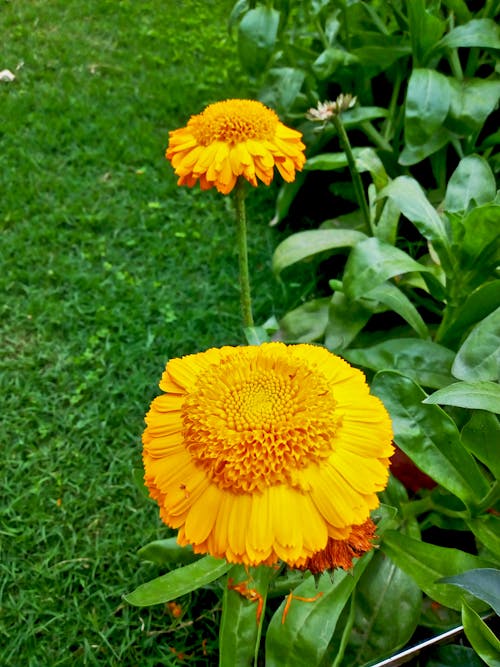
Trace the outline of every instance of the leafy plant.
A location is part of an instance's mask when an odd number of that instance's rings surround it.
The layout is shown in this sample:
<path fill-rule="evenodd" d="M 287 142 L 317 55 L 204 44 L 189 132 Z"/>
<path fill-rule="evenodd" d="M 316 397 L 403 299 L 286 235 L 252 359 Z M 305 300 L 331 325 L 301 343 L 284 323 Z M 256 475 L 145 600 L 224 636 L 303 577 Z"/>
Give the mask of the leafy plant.
<path fill-rule="evenodd" d="M 293 655 L 286 664 L 359 665 L 384 656 L 406 644 L 418 626 L 441 630 L 461 623 L 476 654 L 489 665 L 498 665 L 500 646 L 481 615 L 491 606 L 496 610 L 500 595 L 496 573 L 500 559 L 498 535 L 500 372 L 500 202 L 496 189 L 498 131 L 492 120 L 500 92 L 494 64 L 500 41 L 493 2 L 473 13 L 464 2 L 323 2 L 236 3 L 230 21 L 243 66 L 251 77 L 260 98 L 300 125 L 309 148 L 305 177 L 279 191 L 274 224 L 284 219 L 302 197 L 307 203 L 306 216 L 318 219 L 314 204 L 326 182 L 334 198 L 325 193 L 335 212 L 317 228 L 294 233 L 276 247 L 272 265 L 285 290 L 307 272 L 317 276 L 313 297 L 281 316 L 277 335 L 289 342 L 319 342 L 369 373 L 372 392 L 381 398 L 392 416 L 395 442 L 417 472 L 425 473 L 433 484 L 410 494 L 394 477 L 382 499 L 398 512 L 383 532 L 379 551 L 371 560 L 343 604 L 321 656 L 314 653 L 319 642 L 294 654 L 291 639 L 276 649 L 271 621 L 266 642 L 267 651 Z M 325 118 L 318 131 L 304 117 L 307 109 L 342 93 L 356 94 L 358 105 Z M 376 631 L 392 622 L 395 605 L 403 612 L 393 633 Z M 439 664 L 450 664 L 452 651 L 434 653 Z M 463 664 L 474 664 L 475 655 L 466 651 Z M 360 174 L 363 192 L 355 187 Z M 374 633 L 362 632 L 368 623 Z"/>

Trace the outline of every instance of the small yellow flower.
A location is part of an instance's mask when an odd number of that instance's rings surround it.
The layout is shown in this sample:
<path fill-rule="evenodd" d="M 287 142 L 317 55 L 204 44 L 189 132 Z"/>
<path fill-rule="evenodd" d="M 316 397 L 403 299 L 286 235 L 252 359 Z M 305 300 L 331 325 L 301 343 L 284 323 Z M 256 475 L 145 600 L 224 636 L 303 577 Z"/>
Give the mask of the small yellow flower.
<path fill-rule="evenodd" d="M 369 519 L 369 512 L 380 504 L 376 493 L 386 488 L 389 458 L 393 452 L 390 418 L 380 400 L 370 394 L 363 374 L 323 348 L 305 344 L 266 343 L 260 346 L 218 348 L 168 361 L 160 386 L 165 393 L 155 398 L 146 417 L 147 426 L 143 434 L 145 483 L 160 506 L 160 516 L 167 525 L 178 529 L 179 544 L 193 544 L 194 551 L 249 565 L 272 564 L 280 560 L 299 568 L 334 541 L 354 541 L 357 529 Z"/>
<path fill-rule="evenodd" d="M 234 99 L 211 104 L 201 113 L 190 118 L 186 127 L 171 131 L 166 156 L 171 162 L 178 177 L 178 185 L 194 186 L 198 181 L 202 189 L 216 187 L 219 192 L 227 195 L 234 187 L 239 176 L 243 177 L 253 185 L 257 187 L 257 178 L 269 186 L 275 166 L 286 182 L 293 182 L 296 170 L 301 170 L 305 162 L 304 145 L 301 140 L 301 133 L 282 124 L 276 113 L 258 101 Z"/>

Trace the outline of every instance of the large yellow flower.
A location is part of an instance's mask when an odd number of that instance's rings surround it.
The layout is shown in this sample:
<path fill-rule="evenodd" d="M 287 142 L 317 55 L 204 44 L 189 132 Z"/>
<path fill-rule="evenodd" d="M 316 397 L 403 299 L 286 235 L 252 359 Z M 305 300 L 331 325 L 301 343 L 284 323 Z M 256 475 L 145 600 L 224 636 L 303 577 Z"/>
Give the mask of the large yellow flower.
<path fill-rule="evenodd" d="M 186 127 L 171 131 L 166 157 L 170 160 L 179 179 L 177 184 L 193 186 L 199 181 L 202 190 L 216 187 L 219 192 L 227 194 L 234 188 L 238 177 L 242 176 L 253 185 L 257 187 L 257 177 L 268 186 L 273 177 L 273 170 L 275 166 L 287 183 L 295 180 L 295 170 L 301 170 L 305 161 L 304 151 L 305 147 L 301 140 L 301 133 L 282 124 L 275 112 L 257 101 L 233 99 L 211 104 L 201 113 L 190 118 Z"/>
<path fill-rule="evenodd" d="M 269 343 L 258 346 L 217 348 L 169 361 L 159 386 L 165 393 L 152 401 L 143 436 L 146 485 L 159 504 L 161 518 L 178 532 L 179 544 L 193 544 L 194 551 L 249 565 L 272 564 L 280 559 L 297 568 L 330 545 L 332 540 L 348 540 L 368 520 L 370 511 L 379 505 L 376 493 L 386 488 L 389 458 L 393 454 L 391 424 L 387 413 L 379 399 L 371 395 L 362 373 L 323 348 L 304 344 L 288 346 L 282 343 Z"/>

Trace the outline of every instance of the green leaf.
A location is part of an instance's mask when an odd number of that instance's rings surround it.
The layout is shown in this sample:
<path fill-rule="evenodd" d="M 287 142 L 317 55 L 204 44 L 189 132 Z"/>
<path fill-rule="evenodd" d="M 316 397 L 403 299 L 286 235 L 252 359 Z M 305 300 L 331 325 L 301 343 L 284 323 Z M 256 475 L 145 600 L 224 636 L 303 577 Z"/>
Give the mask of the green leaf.
<path fill-rule="evenodd" d="M 135 606 L 147 606 L 164 603 L 191 592 L 216 580 L 228 571 L 233 566 L 224 560 L 218 559 L 211 556 L 206 556 L 191 564 L 177 569 L 139 586 L 135 590 L 124 597 L 127 602 Z"/>
<path fill-rule="evenodd" d="M 444 127 L 441 127 L 429 137 L 418 144 L 406 144 L 400 154 L 398 159 L 398 163 L 404 166 L 411 166 L 418 163 L 437 152 L 444 146 L 451 141 L 453 137 L 452 133 Z"/>
<path fill-rule="evenodd" d="M 461 81 L 450 77 L 449 82 L 451 96 L 449 113 L 445 123 L 446 127 L 453 132 L 466 136 L 480 131 L 489 115 L 497 108 L 500 91 L 500 81 L 479 79 L 469 79 Z"/>
<path fill-rule="evenodd" d="M 500 667 L 500 642 L 493 632 L 473 609 L 464 601 L 462 608 L 462 621 L 466 636 L 471 645 L 482 660 L 490 667 Z"/>
<path fill-rule="evenodd" d="M 496 187 L 495 178 L 486 160 L 479 156 L 473 155 L 462 159 L 456 169 L 451 176 L 447 188 L 444 203 L 444 207 L 446 211 L 464 211 L 468 209 L 469 205 L 474 201 L 477 205 L 490 202 L 496 197 Z"/>
<path fill-rule="evenodd" d="M 277 38 L 280 17 L 280 13 L 272 8 L 260 5 L 257 7 L 249 10 L 243 17 L 239 24 L 238 33 L 238 51 L 240 60 L 243 67 L 248 73 L 254 76 L 259 76 L 266 67 L 274 50 Z"/>
<path fill-rule="evenodd" d="M 301 90 L 305 77 L 305 72 L 299 69 L 290 67 L 281 67 L 279 68 L 272 68 L 267 72 L 266 79 L 266 86 L 260 90 L 259 98 L 262 102 L 279 113 L 284 114 L 288 113 L 294 104 Z"/>
<path fill-rule="evenodd" d="M 492 554 L 497 558 L 500 559 L 500 517 L 492 514 L 487 514 L 467 521 L 468 526 L 478 541 Z"/>
<path fill-rule="evenodd" d="M 399 223 L 400 213 L 398 208 L 391 199 L 387 199 L 384 205 L 377 224 L 375 232 L 376 237 L 380 240 L 391 245 L 396 245 L 398 224 Z"/>
<path fill-rule="evenodd" d="M 404 44 L 400 35 L 392 37 L 375 33 L 357 33 L 356 39 L 362 41 L 364 36 L 368 37 L 369 41 L 366 45 L 351 49 L 351 53 L 356 57 L 363 67 L 369 67 L 374 68 L 378 71 L 382 71 L 388 68 L 395 62 L 411 53 L 411 48 L 408 44 Z"/>
<path fill-rule="evenodd" d="M 232 35 L 234 29 L 238 24 L 244 14 L 249 10 L 250 0 L 237 0 L 232 9 L 228 21 L 228 32 Z"/>
<path fill-rule="evenodd" d="M 369 171 L 376 189 L 378 191 L 387 185 L 389 181 L 389 178 L 387 174 L 383 163 L 374 149 L 370 147 L 362 148 L 355 149 L 355 160 L 357 168 L 360 172 Z"/>
<path fill-rule="evenodd" d="M 459 23 L 465 23 L 471 19 L 472 15 L 466 4 L 465 0 L 444 0 L 444 4 L 448 9 L 451 12 L 455 15 Z"/>
<path fill-rule="evenodd" d="M 368 171 L 372 176 L 374 184 L 378 190 L 386 186 L 389 180 L 383 164 L 375 151 L 369 147 L 356 147 L 352 149 L 357 169 L 360 173 Z M 309 158 L 304 165 L 304 169 L 310 171 L 316 170 L 323 171 L 328 171 L 341 169 L 346 167 L 348 163 L 345 152 L 338 152 L 336 153 L 322 153 Z"/>
<path fill-rule="evenodd" d="M 441 36 L 445 30 L 446 24 L 428 11 L 425 0 L 412 0 L 407 6 L 409 28 L 412 50 L 416 63 L 422 63 L 425 59 L 425 55 Z"/>
<path fill-rule="evenodd" d="M 447 77 L 431 69 L 414 69 L 411 74 L 406 97 L 404 128 L 406 146 L 419 146 L 424 143 L 441 128 L 448 113 L 451 95 Z"/>
<path fill-rule="evenodd" d="M 344 152 L 339 152 L 337 153 L 324 153 L 313 156 L 307 160 L 304 166 L 304 170 L 309 171 L 315 170 L 326 171 L 341 169 L 348 165 L 348 161 Z"/>
<path fill-rule="evenodd" d="M 426 663 L 426 667 L 484 667 L 484 663 L 477 655 L 472 648 L 459 645 L 445 645 L 438 646 L 432 651 L 430 659 Z"/>
<path fill-rule="evenodd" d="M 445 224 L 436 211 L 430 204 L 418 182 L 411 177 L 400 176 L 395 179 L 380 193 L 380 197 L 389 197 L 397 206 L 403 215 L 411 221 L 425 238 L 433 243 L 438 251 L 441 247 L 446 252 L 445 259 L 449 258 L 450 252 L 448 233 Z"/>
<path fill-rule="evenodd" d="M 421 338 L 429 338 L 429 332 L 425 323 L 415 307 L 406 295 L 395 285 L 389 282 L 385 282 L 369 291 L 365 298 L 370 299 L 374 299 L 379 302 L 382 303 L 402 317 Z"/>
<path fill-rule="evenodd" d="M 261 326 L 254 326 L 252 327 L 245 327 L 244 332 L 248 345 L 256 345 L 258 346 L 265 342 L 269 342 L 269 337 L 265 328 Z"/>
<path fill-rule="evenodd" d="M 364 555 L 356 564 L 350 573 L 337 569 L 333 575 L 333 584 L 329 573 L 322 574 L 316 587 L 314 576 L 309 577 L 294 590 L 294 595 L 313 599 L 319 592 L 323 595 L 313 602 L 307 602 L 292 599 L 285 621 L 281 623 L 287 600 L 284 600 L 272 618 L 268 627 L 266 642 L 266 667 L 296 667 L 300 665 L 315 667 L 319 665 L 331 639 L 339 617 L 361 575 L 375 552 L 371 551 Z"/>
<path fill-rule="evenodd" d="M 452 584 L 467 591 L 472 595 L 488 604 L 500 616 L 500 570 L 492 568 L 476 568 L 457 575 L 445 577 L 438 582 Z"/>
<path fill-rule="evenodd" d="M 252 664 L 258 648 L 269 582 L 274 574 L 273 568 L 264 566 L 250 568 L 240 565 L 232 567 L 228 575 L 228 584 L 225 589 L 222 604 L 222 614 L 219 637 L 219 667 L 247 667 Z M 230 579 L 234 585 L 244 583 L 247 589 L 254 591 L 261 597 L 253 601 L 249 600 L 237 591 L 229 587 Z M 262 603 L 262 610 L 258 605 Z"/>
<path fill-rule="evenodd" d="M 500 414 L 500 385 L 493 382 L 484 381 L 482 382 L 459 382 L 451 384 L 427 397 L 423 402 L 427 404 L 433 404 L 452 405 L 465 408 L 485 410 Z"/>
<path fill-rule="evenodd" d="M 350 362 L 376 371 L 385 370 L 392 370 L 397 371 L 409 377 L 419 384 L 427 387 L 436 388 L 444 387 L 452 382 L 451 367 L 454 357 L 454 353 L 446 348 L 432 341 L 413 338 L 387 340 L 371 347 L 359 349 L 350 349 L 343 352 L 343 356 Z"/>
<path fill-rule="evenodd" d="M 400 569 L 383 553 L 378 550 L 367 567 L 356 588 L 355 601 L 355 617 L 344 659 L 341 664 L 358 666 L 388 654 L 402 646 L 410 639 L 419 621 L 421 610 L 422 593 L 411 577 Z M 397 608 L 397 615 L 393 612 Z"/>
<path fill-rule="evenodd" d="M 312 64 L 312 69 L 316 77 L 319 81 L 323 81 L 329 78 L 340 68 L 348 67 L 358 62 L 357 58 L 353 55 L 341 49 L 333 47 L 329 47 L 324 50 Z"/>
<path fill-rule="evenodd" d="M 341 230 L 322 229 L 300 232 L 292 235 L 279 244 L 274 253 L 272 262 L 274 274 L 279 274 L 286 268 L 297 262 L 307 259 L 321 252 L 343 248 L 351 247 L 360 241 L 367 238 L 366 235 L 355 230 Z"/>
<path fill-rule="evenodd" d="M 452 30 L 439 41 L 434 47 L 434 51 L 464 47 L 480 47 L 485 48 L 500 49 L 500 28 L 493 19 L 483 18 L 485 19 L 473 19 L 464 25 L 458 26 Z"/>
<path fill-rule="evenodd" d="M 491 470 L 496 479 L 500 479 L 500 458 L 498 455 L 498 444 L 500 441 L 500 425 L 497 417 L 490 412 L 474 411 L 469 421 L 463 428 L 461 434 L 461 439 L 465 447 L 479 460 Z"/>
<path fill-rule="evenodd" d="M 494 280 L 483 284 L 471 293 L 466 300 L 464 304 L 457 309 L 454 314 L 454 319 L 446 330 L 441 338 L 441 342 L 451 344 L 461 339 L 463 335 L 469 326 L 488 316 L 491 312 L 500 307 L 500 280 Z"/>
<path fill-rule="evenodd" d="M 387 109 L 380 107 L 373 107 L 355 106 L 354 108 L 347 111 L 342 114 L 342 120 L 345 128 L 349 129 L 361 126 L 362 123 L 384 117 L 387 117 L 388 113 Z"/>
<path fill-rule="evenodd" d="M 438 547 L 407 536 L 397 531 L 387 531 L 380 546 L 381 550 L 389 556 L 394 563 L 414 579 L 421 589 L 430 597 L 437 602 L 453 609 L 460 610 L 464 593 L 460 592 L 455 586 L 436 582 L 444 577 L 456 575 L 471 569 L 491 566 L 491 564 L 478 557 L 454 548 Z M 472 603 L 479 609 L 485 609 L 484 605 L 476 601 Z"/>
<path fill-rule="evenodd" d="M 452 370 L 453 375 L 459 379 L 466 381 L 500 381 L 500 306 L 474 327 L 458 351 Z"/>
<path fill-rule="evenodd" d="M 317 340 L 323 337 L 327 325 L 330 301 L 329 297 L 312 300 L 287 313 L 280 321 L 280 327 L 283 332 L 283 336 L 286 341 L 291 341 L 299 343 L 310 342 Z"/>
<path fill-rule="evenodd" d="M 350 254 L 345 267 L 343 284 L 346 295 L 352 299 L 368 295 L 369 292 L 391 277 L 410 272 L 416 272 L 429 271 L 429 269 L 414 260 L 402 250 L 380 241 L 374 238 L 366 238 L 355 245 Z"/>
<path fill-rule="evenodd" d="M 462 220 L 459 216 L 450 215 L 450 220 L 454 227 L 454 236 L 462 227 L 463 235 L 459 233 L 459 247 L 457 251 L 462 269 L 468 269 L 468 274 L 465 283 L 470 291 L 470 286 L 475 287 L 489 277 L 493 277 L 493 273 L 500 260 L 500 237 L 499 233 L 500 221 L 500 206 L 493 203 L 472 208 Z"/>
<path fill-rule="evenodd" d="M 467 505 L 473 505 L 479 503 L 489 490 L 489 486 L 473 458 L 461 443 L 459 433 L 453 420 L 438 406 L 421 404 L 426 395 L 423 390 L 411 379 L 391 371 L 382 371 L 375 376 L 370 390 L 381 399 L 389 412 L 393 423 L 395 442 L 413 461 L 420 469 L 445 488 L 457 496 Z"/>
<path fill-rule="evenodd" d="M 172 566 L 178 564 L 189 564 L 200 557 L 192 551 L 192 547 L 188 545 L 184 547 L 178 544 L 176 537 L 172 537 L 167 539 L 154 541 L 141 548 L 138 552 L 139 558 L 161 565 L 167 565 Z"/>
<path fill-rule="evenodd" d="M 333 296 L 330 305 L 328 322 L 325 333 L 325 346 L 330 350 L 334 352 L 339 352 L 344 350 L 354 339 L 367 323 L 374 313 L 373 302 L 370 304 L 365 300 L 350 301 L 343 293 L 337 291 Z"/>

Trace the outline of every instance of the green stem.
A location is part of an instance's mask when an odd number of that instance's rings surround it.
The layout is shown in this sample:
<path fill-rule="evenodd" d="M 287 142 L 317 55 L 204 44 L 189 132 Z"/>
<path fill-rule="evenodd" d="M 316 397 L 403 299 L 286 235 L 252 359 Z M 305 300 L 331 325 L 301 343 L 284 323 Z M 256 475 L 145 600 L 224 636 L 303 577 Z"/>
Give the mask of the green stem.
<path fill-rule="evenodd" d="M 355 164 L 355 160 L 349 140 L 343 124 L 340 115 L 334 115 L 332 119 L 337 132 L 342 149 L 345 153 L 352 179 L 357 200 L 361 210 L 364 222 L 365 232 L 369 235 L 372 233 L 369 209 L 364 190 L 360 175 Z"/>
<path fill-rule="evenodd" d="M 245 185 L 243 180 L 239 178 L 235 187 L 235 193 L 234 197 L 237 223 L 237 239 L 239 263 L 240 302 L 244 328 L 254 327 L 252 311 L 248 260 L 247 237 L 247 229 L 245 199 Z"/>
<path fill-rule="evenodd" d="M 398 102 L 400 90 L 402 82 L 402 75 L 398 70 L 393 87 L 390 104 L 388 110 L 388 115 L 385 123 L 383 135 L 384 140 L 388 142 L 393 138 L 395 131 L 395 118 L 398 108 Z"/>
<path fill-rule="evenodd" d="M 372 140 L 373 143 L 381 149 L 388 152 L 392 152 L 393 150 L 391 145 L 376 129 L 371 122 L 368 121 L 361 124 L 361 128 L 368 138 Z"/>

